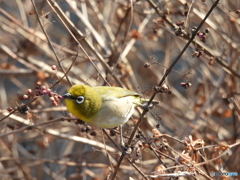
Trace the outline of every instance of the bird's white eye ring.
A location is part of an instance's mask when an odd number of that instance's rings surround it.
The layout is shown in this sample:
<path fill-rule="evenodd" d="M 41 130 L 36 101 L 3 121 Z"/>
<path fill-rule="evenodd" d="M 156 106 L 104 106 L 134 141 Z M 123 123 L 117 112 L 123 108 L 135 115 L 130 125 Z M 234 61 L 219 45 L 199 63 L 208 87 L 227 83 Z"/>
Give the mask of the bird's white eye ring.
<path fill-rule="evenodd" d="M 79 104 L 80 104 L 84 102 L 84 97 L 83 96 L 79 96 L 74 100 Z"/>

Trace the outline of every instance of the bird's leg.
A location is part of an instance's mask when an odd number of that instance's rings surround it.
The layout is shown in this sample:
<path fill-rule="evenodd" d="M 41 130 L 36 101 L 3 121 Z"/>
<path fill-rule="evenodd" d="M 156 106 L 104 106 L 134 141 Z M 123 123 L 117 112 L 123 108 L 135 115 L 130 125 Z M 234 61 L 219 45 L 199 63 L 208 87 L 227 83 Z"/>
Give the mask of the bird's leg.
<path fill-rule="evenodd" d="M 122 149 L 126 148 L 125 147 L 125 144 L 123 138 L 123 134 L 122 125 L 119 126 L 120 134 L 120 144 Z"/>
<path fill-rule="evenodd" d="M 148 100 L 142 100 L 142 103 L 138 104 L 136 104 L 144 110 L 150 110 L 151 109 L 158 104 L 159 104 L 159 101 L 157 101 L 153 100 L 148 106 Z"/>
<path fill-rule="evenodd" d="M 123 155 L 124 154 L 130 154 L 131 152 L 131 148 L 128 147 L 128 144 L 125 144 L 124 140 L 123 135 L 122 125 L 119 126 L 120 134 L 120 143 Z"/>

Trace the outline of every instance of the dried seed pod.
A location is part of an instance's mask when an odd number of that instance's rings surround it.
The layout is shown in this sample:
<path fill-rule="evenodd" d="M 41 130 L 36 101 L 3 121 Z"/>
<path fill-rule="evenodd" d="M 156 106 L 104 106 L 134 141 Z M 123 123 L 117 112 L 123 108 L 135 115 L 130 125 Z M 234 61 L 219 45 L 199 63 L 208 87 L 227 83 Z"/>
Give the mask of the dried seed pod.
<path fill-rule="evenodd" d="M 146 68 L 150 67 L 150 63 L 149 62 L 145 62 L 147 63 L 144 63 L 144 68 Z"/>
<path fill-rule="evenodd" d="M 190 82 L 181 82 L 181 84 L 180 85 L 186 89 L 190 88 L 192 85 Z"/>

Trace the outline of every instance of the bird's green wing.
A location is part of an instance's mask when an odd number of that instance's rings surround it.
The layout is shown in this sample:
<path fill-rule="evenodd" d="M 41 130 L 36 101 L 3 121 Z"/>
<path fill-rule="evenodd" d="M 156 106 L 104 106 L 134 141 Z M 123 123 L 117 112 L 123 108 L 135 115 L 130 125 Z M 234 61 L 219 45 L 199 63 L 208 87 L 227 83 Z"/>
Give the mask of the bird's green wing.
<path fill-rule="evenodd" d="M 124 97 L 131 96 L 135 97 L 135 103 L 139 105 L 146 104 L 147 104 L 149 100 L 147 99 L 141 98 L 139 94 L 135 92 L 122 88 L 118 87 L 117 87 L 99 86 L 95 87 L 93 87 L 96 92 L 101 96 L 103 101 L 107 101 L 117 99 L 115 98 L 120 98 Z M 159 103 L 159 101 L 155 101 L 155 100 L 151 103 L 153 106 Z"/>
<path fill-rule="evenodd" d="M 123 88 L 117 87 L 100 86 L 96 86 L 98 87 L 93 87 L 95 91 L 96 91 L 102 96 L 104 100 L 108 100 L 116 98 L 120 98 L 128 96 L 137 96 L 135 97 L 141 96 L 137 93 Z"/>

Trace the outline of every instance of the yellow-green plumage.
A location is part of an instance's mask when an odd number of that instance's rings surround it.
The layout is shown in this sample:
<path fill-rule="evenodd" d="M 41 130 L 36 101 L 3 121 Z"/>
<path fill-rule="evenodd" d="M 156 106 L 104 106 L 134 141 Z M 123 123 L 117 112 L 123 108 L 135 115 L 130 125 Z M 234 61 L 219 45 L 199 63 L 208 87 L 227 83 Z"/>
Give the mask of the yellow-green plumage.
<path fill-rule="evenodd" d="M 66 95 L 64 95 L 65 100 L 68 111 L 80 119 L 91 125 L 95 127 L 102 128 L 112 128 L 124 124 L 130 117 L 133 113 L 135 106 L 141 103 L 141 99 L 139 94 L 129 90 L 123 88 L 115 87 L 100 86 L 96 87 L 92 87 L 85 85 L 75 85 L 71 87 Z"/>

